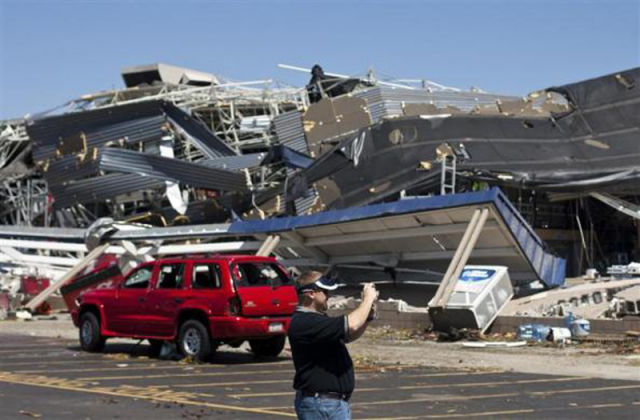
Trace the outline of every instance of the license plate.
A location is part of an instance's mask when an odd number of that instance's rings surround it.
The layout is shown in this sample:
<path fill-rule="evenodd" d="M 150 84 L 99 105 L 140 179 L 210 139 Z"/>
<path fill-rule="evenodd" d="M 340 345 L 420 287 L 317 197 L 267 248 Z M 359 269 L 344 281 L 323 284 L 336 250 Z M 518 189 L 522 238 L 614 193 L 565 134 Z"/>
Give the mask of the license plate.
<path fill-rule="evenodd" d="M 270 325 L 269 323 L 268 330 L 270 332 L 282 332 L 283 330 L 283 324 L 281 323 L 271 323 Z"/>

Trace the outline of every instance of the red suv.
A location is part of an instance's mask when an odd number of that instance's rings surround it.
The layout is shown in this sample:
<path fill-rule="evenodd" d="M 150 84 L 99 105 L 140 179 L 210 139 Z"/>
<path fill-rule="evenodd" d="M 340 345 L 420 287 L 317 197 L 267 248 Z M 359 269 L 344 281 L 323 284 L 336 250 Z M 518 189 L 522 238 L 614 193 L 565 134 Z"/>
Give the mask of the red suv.
<path fill-rule="evenodd" d="M 78 298 L 79 307 L 72 311 L 74 324 L 78 327 L 81 346 L 85 351 L 101 351 L 108 337 L 129 337 L 149 340 L 153 352 L 159 352 L 164 340 L 177 340 L 178 347 L 184 355 L 197 360 L 204 360 L 222 343 L 238 346 L 248 339 L 253 353 L 263 356 L 276 356 L 282 351 L 291 316 L 297 303 L 297 296 L 291 280 L 283 266 L 271 257 L 218 255 L 161 259 L 141 265 L 128 273 L 116 287 L 88 291 Z"/>

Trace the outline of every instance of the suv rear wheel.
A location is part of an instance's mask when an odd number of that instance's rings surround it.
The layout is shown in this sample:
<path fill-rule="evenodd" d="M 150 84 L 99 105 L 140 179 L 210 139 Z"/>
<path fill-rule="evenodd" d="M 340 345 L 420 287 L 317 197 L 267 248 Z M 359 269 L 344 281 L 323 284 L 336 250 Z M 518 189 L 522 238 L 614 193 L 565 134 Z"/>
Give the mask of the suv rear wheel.
<path fill-rule="evenodd" d="M 283 349 L 285 344 L 286 337 L 283 335 L 279 336 L 276 336 L 265 339 L 248 340 L 252 351 L 256 356 L 261 356 L 274 357 L 279 355 Z"/>
<path fill-rule="evenodd" d="M 207 328 L 199 321 L 195 320 L 190 320 L 183 323 L 180 329 L 179 334 L 178 345 L 182 354 L 197 361 L 205 361 L 211 353 L 212 347 L 211 342 Z"/>
<path fill-rule="evenodd" d="M 97 316 L 91 312 L 87 312 L 82 315 L 80 319 L 79 338 L 82 349 L 89 352 L 99 352 L 104 348 L 105 340 L 100 333 L 100 325 Z"/>

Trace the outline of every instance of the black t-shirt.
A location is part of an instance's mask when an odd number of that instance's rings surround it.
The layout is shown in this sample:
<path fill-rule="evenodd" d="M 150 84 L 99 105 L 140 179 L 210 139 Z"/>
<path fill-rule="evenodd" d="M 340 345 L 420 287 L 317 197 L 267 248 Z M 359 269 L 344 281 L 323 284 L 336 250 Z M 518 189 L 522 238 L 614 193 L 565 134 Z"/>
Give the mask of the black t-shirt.
<path fill-rule="evenodd" d="M 303 309 L 297 309 L 292 318 L 288 333 L 294 364 L 296 370 L 293 387 L 297 390 L 302 390 L 310 392 L 332 392 L 349 394 L 353 392 L 355 381 L 352 361 L 344 343 L 348 334 L 346 316 L 330 317 L 324 314 Z"/>

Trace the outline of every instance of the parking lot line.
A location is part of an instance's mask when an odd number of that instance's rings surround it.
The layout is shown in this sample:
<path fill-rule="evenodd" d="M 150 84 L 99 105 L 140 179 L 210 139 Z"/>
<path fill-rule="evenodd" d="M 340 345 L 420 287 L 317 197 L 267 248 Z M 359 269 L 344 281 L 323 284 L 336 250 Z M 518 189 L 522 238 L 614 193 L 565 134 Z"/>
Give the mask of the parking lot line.
<path fill-rule="evenodd" d="M 517 410 L 505 410 L 488 412 L 472 413 L 467 414 L 461 413 L 450 413 L 439 415 L 434 415 L 422 414 L 414 416 L 385 417 L 375 417 L 365 418 L 361 420 L 409 420 L 427 418 L 465 417 L 467 416 L 471 417 L 486 416 L 509 415 L 522 414 L 526 414 L 536 412 L 532 409 L 519 409 Z"/>
<path fill-rule="evenodd" d="M 534 395 L 542 395 L 574 393 L 579 393 L 594 392 L 614 390 L 629 389 L 633 389 L 640 388 L 640 384 L 638 385 L 625 385 L 617 386 L 599 387 L 591 388 L 573 389 L 563 390 L 545 391 L 529 392 L 529 394 Z"/>
<path fill-rule="evenodd" d="M 14 349 L 9 350 L 0 350 L 0 354 L 8 354 L 8 356 L 3 356 L 3 359 L 17 359 L 23 357 L 22 355 L 30 352 L 24 350 Z M 40 355 L 48 353 L 58 353 L 68 350 L 66 349 L 54 347 L 47 348 L 46 346 L 42 346 L 44 347 L 37 351 L 37 354 Z"/>
<path fill-rule="evenodd" d="M 580 410 L 601 409 L 626 407 L 628 404 L 618 403 L 612 403 L 610 404 L 605 403 L 601 404 L 597 404 L 556 407 L 547 407 L 532 409 L 528 412 L 537 413 L 542 417 L 546 412 L 547 416 L 550 412 L 559 412 Z M 433 418 L 471 417 L 491 416 L 503 414 L 499 412 L 479 412 L 475 413 L 465 413 L 447 414 L 431 416 L 426 416 Z"/>
<path fill-rule="evenodd" d="M 385 417 L 375 418 L 377 420 L 383 419 L 388 420 L 414 419 L 421 418 L 446 418 L 477 417 L 516 414 L 552 412 L 563 411 L 595 409 L 618 408 L 628 406 L 624 403 L 601 403 L 597 404 L 555 407 L 547 407 L 532 409 L 524 409 L 496 411 L 451 413 L 433 414 L 422 414 L 418 416 Z M 401 400 L 400 402 L 408 403 L 415 402 L 424 402 L 433 401 L 433 398 L 426 398 L 418 400 Z M 387 402 L 377 402 L 373 403 L 352 404 L 352 406 L 369 405 L 381 405 Z M 629 404 L 632 405 L 640 405 L 640 402 Z M 269 409 L 276 409 L 274 406 Z M 487 395 L 485 398 L 492 397 Z M 437 401 L 443 401 L 441 398 Z M 374 420 L 373 417 L 368 420 Z M 472 399 L 478 399 L 474 397 Z"/>
<path fill-rule="evenodd" d="M 235 412 L 241 412 L 257 414 L 266 414 L 284 417 L 297 417 L 289 412 L 285 412 L 238 406 L 201 401 L 195 401 L 182 397 L 178 397 L 170 394 L 166 396 L 162 391 L 154 394 L 134 392 L 134 389 L 145 389 L 129 386 L 130 390 L 127 390 L 127 386 L 116 389 L 100 387 L 93 388 L 82 385 L 75 385 L 71 382 L 66 383 L 60 382 L 57 383 L 53 382 L 47 383 L 42 381 L 44 377 L 39 376 L 17 375 L 4 373 L 0 372 L 0 382 L 11 383 L 30 386 L 80 392 L 123 397 L 127 397 L 152 401 L 157 402 L 162 402 L 220 409 Z"/>
<path fill-rule="evenodd" d="M 288 383 L 293 383 L 293 376 L 287 379 L 248 381 L 225 382 L 221 383 L 210 383 L 212 382 L 189 384 L 179 384 L 171 385 L 171 387 L 186 388 L 209 387 L 233 386 L 236 385 L 256 385 L 265 384 Z M 359 380 L 366 380 L 366 379 L 356 373 L 356 379 Z M 166 385 L 167 387 L 170 385 Z"/>
<path fill-rule="evenodd" d="M 226 369 L 230 366 L 243 366 L 264 365 L 264 363 L 253 362 L 234 365 L 222 365 L 207 363 L 190 364 L 186 363 L 173 363 L 157 359 L 149 359 L 149 363 L 132 363 L 125 367 L 119 367 L 115 366 L 111 367 L 89 368 L 65 369 L 49 369 L 27 370 L 20 370 L 21 373 L 54 373 L 77 372 L 90 372 L 94 371 L 99 372 L 103 371 L 118 370 L 122 371 L 128 369 L 135 370 L 152 369 L 150 370 L 159 369 Z M 279 362 L 269 362 L 268 365 L 291 364 L 290 360 Z M 113 363 L 127 364 L 126 361 L 115 362 Z"/>
<path fill-rule="evenodd" d="M 365 407 L 370 406 L 391 405 L 415 403 L 428 402 L 453 402 L 453 401 L 457 402 L 469 400 L 491 399 L 496 398 L 504 398 L 517 396 L 522 394 L 516 392 L 509 393 L 487 394 L 455 396 L 433 396 L 418 398 L 414 398 L 394 400 L 388 400 L 365 402 L 357 402 L 351 403 L 352 407 Z"/>
<path fill-rule="evenodd" d="M 224 383 L 206 383 L 188 384 L 166 385 L 169 387 L 182 388 L 215 387 L 229 386 L 240 385 L 257 385 L 264 384 L 287 383 L 293 383 L 293 378 L 283 380 L 273 380 L 251 381 L 223 382 Z"/>
<path fill-rule="evenodd" d="M 425 418 L 455 418 L 478 417 L 484 417 L 506 415 L 526 414 L 562 411 L 610 408 L 618 408 L 627 406 L 627 404 L 621 403 L 604 403 L 602 404 L 595 404 L 579 406 L 553 407 L 548 408 L 526 409 L 503 410 L 495 411 L 471 412 L 432 414 L 422 414 L 414 416 L 382 417 L 373 417 L 362 419 L 365 420 L 405 420 Z M 640 405 L 640 403 L 633 403 L 630 405 Z"/>
<path fill-rule="evenodd" d="M 18 351 L 22 351 L 35 348 L 41 350 L 48 345 L 60 347 L 61 343 L 51 341 L 53 342 L 43 342 L 39 344 L 14 345 L 0 345 L 0 348 L 3 352 L 4 350 L 11 351 L 15 350 Z"/>
<path fill-rule="evenodd" d="M 441 372 L 435 373 L 419 374 L 415 374 L 403 375 L 403 377 L 408 378 L 432 377 L 447 376 L 462 376 L 479 375 L 483 375 L 501 373 L 505 373 L 505 371 L 496 369 L 497 370 L 477 371 L 470 372 L 464 371 Z"/>
<path fill-rule="evenodd" d="M 4 362 L 8 358 L 4 358 L 0 363 L 0 367 L 20 366 L 33 365 L 35 364 L 40 365 L 40 364 L 53 365 L 78 364 L 81 359 L 83 362 L 107 362 L 116 360 L 117 359 L 84 357 L 80 358 L 76 357 L 74 359 L 72 354 L 69 354 L 70 358 L 69 359 L 49 361 L 43 361 L 41 356 L 36 360 L 25 361 L 9 362 Z M 130 358 L 126 358 L 121 360 L 136 360 L 136 357 L 132 357 Z M 146 357 L 140 360 L 148 361 L 150 359 Z M 19 359 L 15 357 L 11 359 Z"/>
<path fill-rule="evenodd" d="M 427 415 L 423 417 L 430 418 L 449 418 L 472 417 L 479 417 L 492 416 L 505 415 L 528 414 L 536 412 L 534 409 L 517 409 L 515 410 L 507 410 L 491 411 L 472 413 L 449 413 L 445 414 Z"/>
<path fill-rule="evenodd" d="M 204 373 L 198 373 L 194 372 L 186 373 L 147 375 L 132 375 L 114 376 L 92 377 L 88 377 L 74 378 L 74 379 L 87 381 L 110 380 L 142 379 L 158 379 L 165 378 L 188 377 L 213 377 L 237 375 L 252 374 L 262 374 L 285 373 L 293 375 L 294 371 L 289 369 L 287 370 L 278 369 L 276 370 L 265 370 L 243 371 L 208 372 Z"/>
<path fill-rule="evenodd" d="M 188 370 L 199 369 L 199 367 L 190 367 L 190 365 L 151 365 L 153 364 L 138 366 L 128 364 L 125 362 L 120 363 L 128 365 L 120 367 L 116 366 L 100 368 L 88 368 L 66 369 L 48 369 L 26 370 L 20 370 L 16 372 L 33 374 L 36 373 L 67 373 L 90 372 L 105 372 L 114 371 L 137 370 L 145 370 L 168 369 L 170 370 L 175 369 L 186 369 Z M 199 366 L 198 364 L 193 366 Z"/>
<path fill-rule="evenodd" d="M 498 381 L 479 383 L 472 382 L 448 384 L 433 384 L 417 385 L 395 386 L 394 389 L 403 390 L 438 389 L 442 388 L 465 387 L 490 386 L 513 385 L 522 384 L 543 383 L 564 382 L 586 380 L 591 379 L 584 377 L 564 377 L 562 378 L 535 379 L 508 381 Z M 257 393 L 231 394 L 227 396 L 234 398 L 249 398 L 258 397 L 281 396 L 290 395 L 290 392 L 270 392 L 268 393 Z M 373 388 L 359 388 L 356 392 L 365 392 L 388 391 L 388 387 L 377 387 Z"/>

